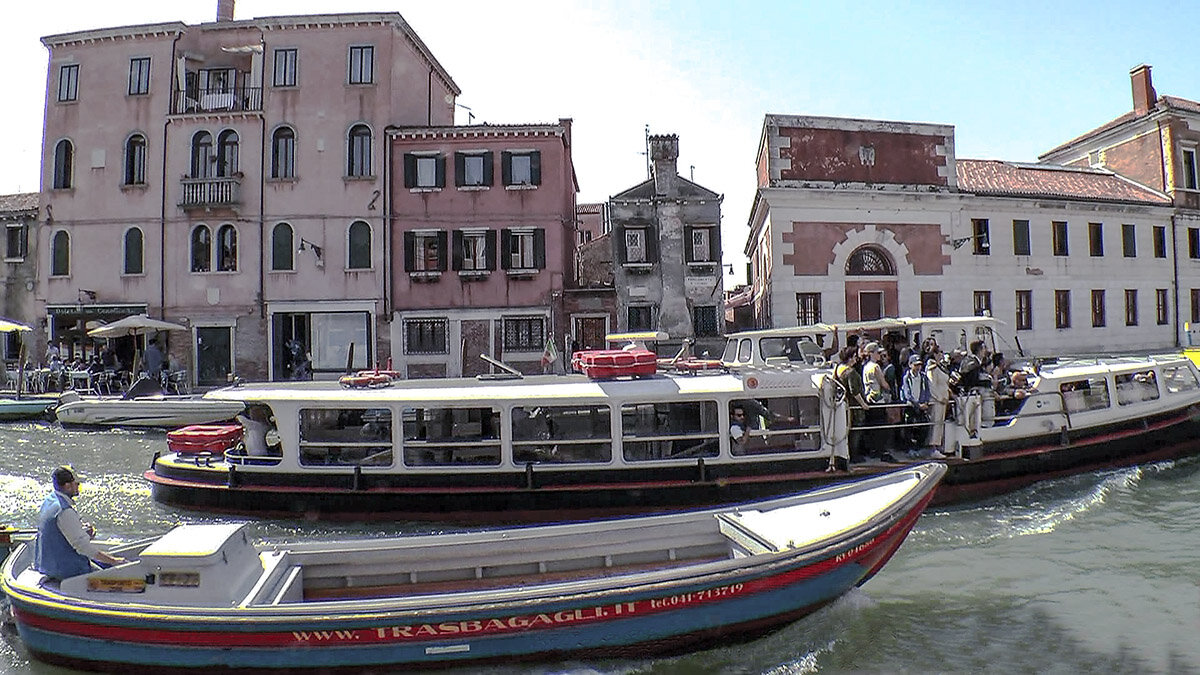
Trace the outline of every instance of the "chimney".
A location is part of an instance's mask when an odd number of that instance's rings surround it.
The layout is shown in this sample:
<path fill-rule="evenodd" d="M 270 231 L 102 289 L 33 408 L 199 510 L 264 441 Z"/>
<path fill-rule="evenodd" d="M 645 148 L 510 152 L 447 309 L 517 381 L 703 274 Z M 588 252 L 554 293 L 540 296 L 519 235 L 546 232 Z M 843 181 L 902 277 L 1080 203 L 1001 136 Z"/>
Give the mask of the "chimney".
<path fill-rule="evenodd" d="M 220 22 L 225 21 L 233 21 L 234 13 L 235 0 L 217 0 L 217 10 L 216 21 Z"/>
<path fill-rule="evenodd" d="M 678 135 L 673 134 L 669 135 L 654 135 L 649 137 L 650 151 L 653 168 L 653 175 L 656 195 L 669 195 L 674 191 L 677 174 L 678 144 Z"/>
<path fill-rule="evenodd" d="M 1142 64 L 1137 66 L 1130 71 L 1133 101 L 1133 110 L 1136 116 L 1143 116 L 1156 106 L 1157 96 L 1151 81 L 1151 66 Z"/>

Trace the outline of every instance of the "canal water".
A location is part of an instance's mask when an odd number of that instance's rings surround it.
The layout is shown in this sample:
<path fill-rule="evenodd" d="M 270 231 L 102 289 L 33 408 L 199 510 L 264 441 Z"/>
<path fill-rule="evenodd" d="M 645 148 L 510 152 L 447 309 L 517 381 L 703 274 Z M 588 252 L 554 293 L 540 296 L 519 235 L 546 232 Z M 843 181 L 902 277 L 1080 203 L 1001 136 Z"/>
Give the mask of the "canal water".
<path fill-rule="evenodd" d="M 1095 473 L 1049 482 L 993 500 L 927 512 L 890 564 L 864 586 L 817 613 L 761 639 L 670 658 L 641 660 L 564 662 L 509 669 L 487 668 L 487 673 L 760 673 L 772 675 L 853 672 L 1011 672 L 1071 673 L 1200 672 L 1200 482 L 1200 460 L 1191 460 Z M 70 462 L 85 477 L 79 508 L 104 536 L 130 539 L 156 534 L 180 522 L 205 522 L 213 519 L 155 505 L 141 476 L 153 453 L 166 445 L 163 433 L 128 431 L 69 431 L 47 424 L 0 424 L 0 523 L 31 527 L 54 466 Z M 407 524 L 333 525 L 291 521 L 260 521 L 253 526 L 261 536 L 379 534 L 435 530 L 436 526 Z M 31 660 L 11 629 L 0 635 L 0 673 L 72 673 Z"/>

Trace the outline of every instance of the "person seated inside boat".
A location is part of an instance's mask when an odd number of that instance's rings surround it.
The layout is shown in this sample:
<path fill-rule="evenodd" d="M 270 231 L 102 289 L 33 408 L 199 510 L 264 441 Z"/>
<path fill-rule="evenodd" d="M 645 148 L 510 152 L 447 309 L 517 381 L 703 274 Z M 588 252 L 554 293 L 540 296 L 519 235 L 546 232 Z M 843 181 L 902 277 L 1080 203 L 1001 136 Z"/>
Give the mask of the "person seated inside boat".
<path fill-rule="evenodd" d="M 733 454 L 743 454 L 747 451 L 750 441 L 750 436 L 749 434 L 751 426 L 746 411 L 746 407 L 741 404 L 735 404 L 731 409 L 731 424 L 730 428 L 731 446 Z"/>
<path fill-rule="evenodd" d="M 34 554 L 36 569 L 55 581 L 94 571 L 93 560 L 108 566 L 124 563 L 124 559 L 101 550 L 91 541 L 96 531 L 91 526 L 84 523 L 75 509 L 74 500 L 79 494 L 79 479 L 70 467 L 61 466 L 52 473 L 53 490 L 45 498 L 40 508 Z"/>
<path fill-rule="evenodd" d="M 997 414 L 1009 416 L 1014 415 L 1020 410 L 1025 400 L 1037 391 L 1036 387 L 1030 382 L 1028 373 L 1023 370 L 1012 371 L 1009 378 L 998 391 Z"/>
<path fill-rule="evenodd" d="M 282 452 L 278 444 L 271 446 L 268 440 L 268 434 L 276 429 L 269 406 L 262 404 L 250 404 L 243 414 L 236 415 L 236 420 L 243 426 L 243 441 L 247 455 L 253 456 L 280 456 Z"/>

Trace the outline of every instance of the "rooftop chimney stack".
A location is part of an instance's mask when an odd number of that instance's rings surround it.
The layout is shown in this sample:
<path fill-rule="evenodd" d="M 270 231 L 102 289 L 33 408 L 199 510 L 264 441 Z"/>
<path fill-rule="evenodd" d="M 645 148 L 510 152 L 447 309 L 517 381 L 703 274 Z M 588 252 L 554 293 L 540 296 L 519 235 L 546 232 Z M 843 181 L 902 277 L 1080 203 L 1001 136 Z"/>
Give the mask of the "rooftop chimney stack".
<path fill-rule="evenodd" d="M 216 19 L 218 22 L 229 21 L 233 21 L 234 13 L 235 0 L 217 0 L 217 12 Z"/>
<path fill-rule="evenodd" d="M 669 135 L 654 135 L 649 137 L 651 159 L 653 166 L 653 175 L 656 195 L 667 195 L 672 193 L 677 175 L 677 162 L 679 150 L 677 134 Z"/>
<path fill-rule="evenodd" d="M 1143 64 L 1137 66 L 1130 71 L 1134 109 L 1135 116 L 1143 116 L 1156 106 L 1157 96 L 1151 81 L 1151 66 Z"/>

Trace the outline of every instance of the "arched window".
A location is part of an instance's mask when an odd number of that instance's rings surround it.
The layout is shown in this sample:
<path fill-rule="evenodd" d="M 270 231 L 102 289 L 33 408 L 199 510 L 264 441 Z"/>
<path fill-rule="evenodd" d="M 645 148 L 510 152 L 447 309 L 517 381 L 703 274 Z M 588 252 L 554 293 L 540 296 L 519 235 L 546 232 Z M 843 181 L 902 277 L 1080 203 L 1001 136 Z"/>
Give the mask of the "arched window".
<path fill-rule="evenodd" d="M 63 139 L 58 142 L 55 147 L 54 158 L 53 189 L 67 189 L 72 187 L 73 169 L 73 146 L 69 140 Z"/>
<path fill-rule="evenodd" d="M 207 225 L 198 225 L 193 230 L 191 236 L 191 272 L 209 272 L 211 268 L 211 233 Z"/>
<path fill-rule="evenodd" d="M 217 271 L 237 271 L 237 233 L 235 227 L 230 224 L 225 224 L 220 227 L 217 234 L 218 258 Z"/>
<path fill-rule="evenodd" d="M 348 136 L 348 156 L 347 176 L 371 176 L 371 131 L 366 125 L 360 124 L 350 128 Z"/>
<path fill-rule="evenodd" d="M 859 248 L 852 253 L 847 263 L 846 272 L 847 276 L 892 276 L 896 275 L 895 266 L 890 255 L 882 249 L 876 246 L 867 245 Z"/>
<path fill-rule="evenodd" d="M 272 153 L 271 178 L 295 178 L 295 131 L 289 127 L 284 126 L 275 130 L 272 136 Z"/>
<path fill-rule="evenodd" d="M 213 142 L 211 134 L 205 131 L 200 131 L 193 136 L 191 150 L 191 177 L 199 179 L 212 177 L 214 169 Z"/>
<path fill-rule="evenodd" d="M 278 223 L 272 230 L 272 248 L 271 269 L 277 271 L 294 270 L 293 230 L 289 223 Z"/>
<path fill-rule="evenodd" d="M 70 274 L 70 241 L 69 234 L 65 231 L 58 231 L 54 236 L 52 241 L 51 262 L 51 276 L 66 276 Z"/>
<path fill-rule="evenodd" d="M 146 181 L 146 138 L 140 134 L 133 134 L 127 139 L 125 147 L 125 160 L 124 185 L 144 185 Z"/>
<path fill-rule="evenodd" d="M 348 235 L 348 252 L 347 269 L 371 269 L 371 229 L 368 223 L 361 221 L 356 221 L 350 225 Z"/>
<path fill-rule="evenodd" d="M 127 275 L 135 275 L 144 273 L 144 259 L 143 232 L 138 228 L 134 227 L 126 231 L 124 238 L 124 262 L 123 273 Z"/>
<path fill-rule="evenodd" d="M 232 177 L 238 170 L 238 148 L 239 138 L 237 133 L 232 130 L 227 130 L 220 133 L 218 141 L 217 177 Z"/>

